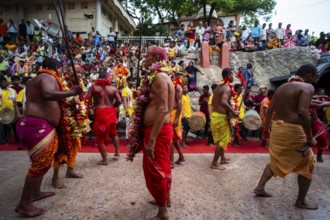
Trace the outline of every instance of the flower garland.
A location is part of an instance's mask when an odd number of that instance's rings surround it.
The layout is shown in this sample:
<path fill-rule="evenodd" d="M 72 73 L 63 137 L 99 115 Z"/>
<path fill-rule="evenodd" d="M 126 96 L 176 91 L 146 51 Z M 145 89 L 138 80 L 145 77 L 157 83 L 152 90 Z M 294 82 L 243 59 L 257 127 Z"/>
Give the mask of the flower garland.
<path fill-rule="evenodd" d="M 299 77 L 301 76 L 294 75 L 292 76 L 288 79 L 288 82 L 304 82 L 303 78 Z"/>
<path fill-rule="evenodd" d="M 235 100 L 235 97 L 237 97 L 237 93 L 234 91 L 234 87 L 230 82 L 228 78 L 224 78 L 223 80 L 219 82 L 220 86 L 223 85 L 225 85 L 229 87 L 230 88 L 231 96 L 230 105 L 234 108 L 232 109 L 238 110 L 239 106 L 238 103 L 238 99 L 236 98 Z"/>
<path fill-rule="evenodd" d="M 145 110 L 150 101 L 149 94 L 151 90 L 151 86 L 155 76 L 161 72 L 169 73 L 169 69 L 165 61 L 161 61 L 154 64 L 150 68 L 146 75 L 142 78 L 141 85 L 136 91 L 136 95 L 135 102 L 136 104 L 134 108 L 134 112 L 131 119 L 129 133 L 129 142 L 131 147 L 126 159 L 132 161 L 135 155 L 144 148 L 143 139 L 143 126 L 144 128 L 143 119 Z"/>
<path fill-rule="evenodd" d="M 107 86 L 111 86 L 111 84 L 110 80 L 106 79 L 98 79 L 94 82 L 96 83 L 92 85 L 92 89 L 93 93 L 94 93 L 100 96 L 101 97 L 103 97 L 104 93 L 104 92 L 103 88 Z M 102 87 L 102 89 L 98 90 L 99 89 L 95 89 L 95 85 Z"/>
<path fill-rule="evenodd" d="M 72 104 L 68 104 L 65 109 L 66 119 L 68 122 L 71 128 L 71 137 L 75 138 L 82 137 L 82 136 L 90 131 L 90 121 L 88 117 L 88 102 L 86 88 L 84 88 L 82 94 L 83 100 L 80 100 L 79 103 Z M 69 90 L 73 88 L 73 85 L 70 78 L 67 75 L 63 77 L 64 79 L 63 83 L 65 90 Z M 74 96 L 70 98 L 67 99 L 75 102 Z M 84 84 L 79 83 L 82 85 Z"/>
<path fill-rule="evenodd" d="M 71 153 L 71 144 L 70 144 L 72 140 L 70 134 L 70 126 L 68 122 L 66 114 L 65 115 L 66 109 L 65 110 L 66 103 L 66 99 L 64 99 L 59 101 L 59 102 L 61 117 L 59 125 L 57 129 L 59 138 L 58 137 L 59 146 L 58 150 L 55 156 L 56 158 L 60 155 L 65 155 L 69 156 Z M 53 70 L 46 68 L 42 69 L 37 72 L 37 75 L 44 73 L 48 74 L 54 77 L 55 77 L 56 80 L 58 84 L 60 91 L 64 91 L 64 86 L 60 78 L 60 74 L 56 72 Z"/>

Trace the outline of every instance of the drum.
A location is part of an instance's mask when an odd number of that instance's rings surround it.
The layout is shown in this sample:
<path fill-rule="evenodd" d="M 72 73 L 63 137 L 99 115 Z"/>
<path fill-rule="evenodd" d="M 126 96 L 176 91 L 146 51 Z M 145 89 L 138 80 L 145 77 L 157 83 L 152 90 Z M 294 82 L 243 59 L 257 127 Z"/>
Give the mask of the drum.
<path fill-rule="evenodd" d="M 189 126 L 192 131 L 198 131 L 204 128 L 206 122 L 206 118 L 204 113 L 199 111 L 195 111 L 191 116 L 188 121 Z"/>
<path fill-rule="evenodd" d="M 253 110 L 250 110 L 246 112 L 244 117 L 242 121 L 243 121 L 244 128 L 245 127 L 250 130 L 256 130 L 260 128 L 262 123 L 261 119 L 257 111 Z"/>
<path fill-rule="evenodd" d="M 7 107 L 3 109 L 0 112 L 0 123 L 5 124 L 12 124 L 10 123 L 14 122 L 16 115 L 15 116 L 15 111 L 12 109 Z"/>

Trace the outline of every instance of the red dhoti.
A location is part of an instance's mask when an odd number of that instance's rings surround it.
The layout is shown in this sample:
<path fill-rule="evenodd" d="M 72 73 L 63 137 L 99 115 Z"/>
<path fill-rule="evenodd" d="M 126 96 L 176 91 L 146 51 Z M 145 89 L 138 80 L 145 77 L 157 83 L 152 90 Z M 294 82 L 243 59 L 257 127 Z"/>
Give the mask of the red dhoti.
<path fill-rule="evenodd" d="M 319 149 L 324 149 L 328 148 L 329 143 L 328 142 L 328 135 L 327 131 L 326 131 L 321 134 L 321 135 L 316 138 L 317 144 L 315 147 Z M 324 125 L 319 119 L 317 120 L 312 122 L 311 125 L 312 133 L 314 137 L 324 126 Z"/>
<path fill-rule="evenodd" d="M 58 137 L 54 127 L 50 123 L 44 119 L 33 117 L 25 116 L 21 117 L 17 123 L 16 127 L 20 142 L 28 149 L 30 158 L 32 163 L 30 168 L 28 172 L 28 176 L 33 177 L 38 177 L 42 176 L 49 170 L 51 166 L 56 152 L 58 148 Z"/>
<path fill-rule="evenodd" d="M 97 144 L 100 150 L 100 147 L 103 148 L 104 144 L 107 140 L 109 136 L 110 135 L 114 136 L 118 136 L 118 135 L 116 127 L 117 123 L 117 119 L 116 112 L 114 107 L 108 107 L 104 108 L 99 108 L 95 109 L 95 114 L 93 130 L 96 136 L 97 140 Z"/>
<path fill-rule="evenodd" d="M 143 162 L 143 166 L 144 174 L 146 181 L 146 185 L 149 191 L 156 201 L 159 206 L 166 206 L 168 197 L 168 192 L 170 188 L 172 180 L 170 164 L 170 145 L 172 140 L 173 134 L 173 128 L 171 123 L 163 125 L 157 137 L 155 142 L 154 153 L 155 158 L 152 159 L 146 155 L 145 149 L 144 148 Z M 147 145 L 152 130 L 152 126 L 144 127 L 144 144 Z"/>

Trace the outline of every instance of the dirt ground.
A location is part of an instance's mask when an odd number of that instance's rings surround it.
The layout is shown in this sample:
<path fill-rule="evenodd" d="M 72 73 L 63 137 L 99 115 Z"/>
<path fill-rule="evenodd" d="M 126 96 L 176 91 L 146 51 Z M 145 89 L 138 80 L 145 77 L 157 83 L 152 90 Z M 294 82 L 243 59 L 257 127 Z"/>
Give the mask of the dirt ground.
<path fill-rule="evenodd" d="M 217 219 L 265 219 L 269 220 L 276 219 L 328 219 L 330 215 L 330 156 L 324 156 L 325 162 L 317 165 L 313 181 L 306 199 L 319 205 L 319 211 L 308 211 L 295 208 L 294 205 L 298 190 L 296 178 L 297 174 L 290 174 L 283 180 L 279 178 L 273 178 L 265 188 L 275 196 L 271 198 L 258 198 L 254 196 L 253 191 L 269 158 L 268 154 L 227 154 L 232 162 L 226 166 L 226 171 L 216 171 L 209 168 L 213 154 L 191 154 L 186 156 L 186 162 L 182 165 L 173 168 L 172 197 L 172 206 L 169 210 L 170 219 L 208 220 Z M 148 219 L 157 214 L 157 208 L 147 202 L 153 200 L 146 188 L 142 168 L 142 156 L 138 155 L 133 163 L 125 161 L 123 154 L 118 161 L 110 157 L 108 166 L 97 166 L 96 164 L 100 157 L 98 153 L 79 153 L 76 170 L 84 174 L 84 179 L 64 179 L 66 168 L 61 168 L 61 176 L 67 188 L 63 190 L 53 190 L 51 184 L 52 170 L 46 174 L 41 189 L 56 192 L 55 196 L 36 202 L 36 206 L 41 207 L 47 210 L 45 214 L 33 219 L 49 219 L 53 220 L 62 219 L 113 219 L 125 220 Z M 14 211 L 20 197 L 26 173 L 30 165 L 27 152 L 0 152 L 0 219 L 22 219 Z"/>

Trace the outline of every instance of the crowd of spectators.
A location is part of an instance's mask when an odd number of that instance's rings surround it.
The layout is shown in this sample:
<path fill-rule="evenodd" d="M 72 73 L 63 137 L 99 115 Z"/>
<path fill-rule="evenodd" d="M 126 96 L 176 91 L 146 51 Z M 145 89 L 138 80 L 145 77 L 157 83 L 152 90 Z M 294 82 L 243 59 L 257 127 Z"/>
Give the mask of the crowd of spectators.
<path fill-rule="evenodd" d="M 195 50 L 200 48 L 203 41 L 207 41 L 210 47 L 210 50 L 220 50 L 223 43 L 227 43 L 231 51 L 245 51 L 249 52 L 269 49 L 282 48 L 290 48 L 298 46 L 313 46 L 321 52 L 327 52 L 330 48 L 330 33 L 321 32 L 318 38 L 309 33 L 309 29 L 303 30 L 299 29 L 293 32 L 291 28 L 291 24 L 287 24 L 285 30 L 280 22 L 275 30 L 272 23 L 266 24 L 265 22 L 261 27 L 257 20 L 252 27 L 248 27 L 248 25 L 244 25 L 237 27 L 232 19 L 226 28 L 223 22 L 220 18 L 212 28 L 207 22 L 199 22 L 195 28 L 193 22 L 190 22 L 186 28 L 184 24 L 181 24 L 179 29 L 175 34 L 176 43 L 182 48 L 179 49 Z"/>

